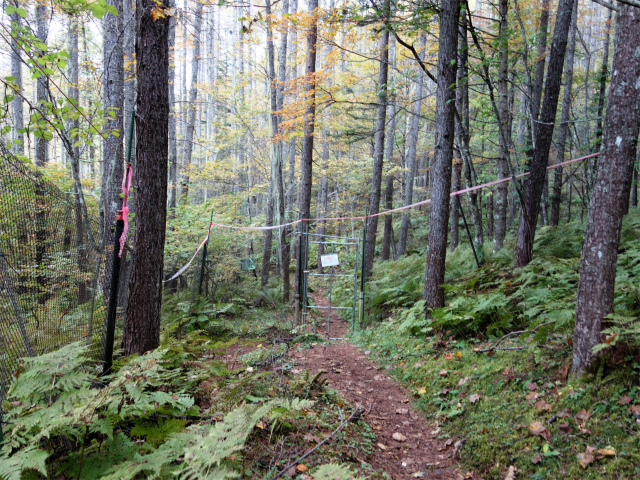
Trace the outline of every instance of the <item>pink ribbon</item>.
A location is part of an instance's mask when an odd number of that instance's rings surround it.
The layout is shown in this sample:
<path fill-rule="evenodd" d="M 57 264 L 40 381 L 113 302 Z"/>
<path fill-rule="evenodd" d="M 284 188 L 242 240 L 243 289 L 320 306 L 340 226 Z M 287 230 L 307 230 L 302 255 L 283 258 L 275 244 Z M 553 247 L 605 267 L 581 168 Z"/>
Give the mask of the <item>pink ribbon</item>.
<path fill-rule="evenodd" d="M 123 256 L 122 255 L 128 232 L 129 225 L 128 222 L 128 217 L 129 209 L 127 204 L 128 196 L 130 191 L 132 179 L 132 169 L 131 164 L 127 163 L 123 178 L 122 187 L 123 197 L 122 212 L 122 216 L 124 223 L 124 228 L 122 234 L 120 238 L 120 246 L 119 257 Z"/>

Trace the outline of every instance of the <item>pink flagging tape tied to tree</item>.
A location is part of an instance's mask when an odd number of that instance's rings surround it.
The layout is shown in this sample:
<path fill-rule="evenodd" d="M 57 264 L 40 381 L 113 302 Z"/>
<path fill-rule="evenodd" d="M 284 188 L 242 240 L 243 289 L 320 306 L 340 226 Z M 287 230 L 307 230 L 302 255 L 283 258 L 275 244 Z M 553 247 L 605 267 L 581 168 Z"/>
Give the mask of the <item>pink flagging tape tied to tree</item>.
<path fill-rule="evenodd" d="M 129 224 L 128 219 L 129 208 L 127 203 L 130 190 L 131 189 L 132 175 L 133 174 L 131 164 L 127 163 L 123 177 L 122 188 L 123 195 L 122 214 L 124 225 L 123 231 L 120 240 L 120 246 L 119 257 L 121 257 L 123 252 L 125 243 L 127 238 Z"/>
<path fill-rule="evenodd" d="M 197 254 L 209 238 L 210 232 L 212 226 L 237 230 L 250 231 L 263 231 L 291 226 L 303 222 L 342 220 L 365 220 L 372 217 L 381 216 L 430 203 L 432 199 L 428 199 L 408 205 L 366 216 L 318 218 L 301 219 L 280 225 L 270 226 L 235 226 L 222 224 L 210 221 L 209 232 L 189 262 L 183 267 L 171 278 L 168 281 L 175 279 L 186 270 L 195 258 Z M 466 193 L 513 180 L 514 177 L 511 176 L 453 192 L 449 195 L 452 197 Z M 597 156 L 600 152 L 597 152 L 589 155 L 569 160 L 546 167 L 549 170 Z M 529 171 L 514 176 L 518 178 L 529 175 Z"/>

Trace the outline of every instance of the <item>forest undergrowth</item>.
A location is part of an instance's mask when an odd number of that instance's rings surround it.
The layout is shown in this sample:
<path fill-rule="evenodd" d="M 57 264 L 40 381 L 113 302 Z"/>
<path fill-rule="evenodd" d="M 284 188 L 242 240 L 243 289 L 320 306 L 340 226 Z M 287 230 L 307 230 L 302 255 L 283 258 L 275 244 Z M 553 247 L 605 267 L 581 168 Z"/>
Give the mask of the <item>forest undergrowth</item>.
<path fill-rule="evenodd" d="M 192 310 L 177 294 L 166 299 L 162 347 L 142 356 L 126 357 L 116 362 L 111 378 L 99 378 L 87 347 L 76 342 L 50 354 L 24 360 L 4 403 L 5 439 L 0 456 L 0 478 L 10 480 L 45 478 L 74 479 L 195 478 L 201 479 L 274 478 L 281 474 L 311 479 L 352 479 L 367 471 L 367 478 L 386 478 L 355 458 L 355 451 L 371 456 L 375 434 L 366 423 L 359 421 L 350 405 L 320 379 L 295 370 L 285 355 L 290 348 L 305 349 L 321 340 L 314 335 L 291 336 L 291 330 L 282 327 L 283 304 L 248 310 L 238 298 L 235 304 L 216 305 L 205 301 L 195 302 Z M 306 459 L 295 461 L 326 438 L 330 439 Z"/>
<path fill-rule="evenodd" d="M 601 355 L 593 370 L 580 380 L 570 378 L 575 305 L 583 227 L 575 222 L 555 229 L 543 227 L 536 237 L 535 259 L 529 266 L 515 271 L 511 265 L 513 243 L 496 255 L 487 254 L 486 264 L 476 270 L 468 244 L 447 255 L 446 306 L 433 312 L 428 320 L 421 299 L 425 257 L 419 252 L 402 260 L 377 263 L 367 295 L 372 310 L 367 327 L 355 335 L 353 339 L 379 363 L 393 365 L 392 374 L 414 392 L 414 405 L 435 423 L 452 450 L 457 440 L 465 440 L 459 458 L 464 466 L 488 479 L 503 479 L 513 465 L 518 478 L 622 479 L 637 478 L 640 473 L 640 345 L 639 340 L 640 294 L 636 280 L 640 278 L 640 215 L 636 212 L 626 216 L 619 253 L 614 313 L 607 318 L 603 343 L 596 348 Z"/>

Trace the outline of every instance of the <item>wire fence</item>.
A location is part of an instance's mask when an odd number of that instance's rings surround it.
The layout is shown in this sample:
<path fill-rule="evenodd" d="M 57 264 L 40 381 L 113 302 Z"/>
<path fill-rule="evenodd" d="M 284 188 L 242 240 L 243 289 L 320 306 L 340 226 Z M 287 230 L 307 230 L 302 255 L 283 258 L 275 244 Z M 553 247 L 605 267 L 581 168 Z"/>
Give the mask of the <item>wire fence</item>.
<path fill-rule="evenodd" d="M 50 352 L 72 342 L 82 341 L 91 346 L 90 350 L 97 360 L 101 358 L 104 350 L 103 330 L 110 283 L 113 241 L 107 241 L 105 246 L 100 245 L 100 226 L 98 215 L 85 216 L 77 194 L 66 193 L 44 178 L 40 172 L 14 156 L 0 143 L 0 402 L 20 367 L 21 358 Z M 118 301 L 119 306 L 126 304 L 126 288 L 122 288 Z"/>

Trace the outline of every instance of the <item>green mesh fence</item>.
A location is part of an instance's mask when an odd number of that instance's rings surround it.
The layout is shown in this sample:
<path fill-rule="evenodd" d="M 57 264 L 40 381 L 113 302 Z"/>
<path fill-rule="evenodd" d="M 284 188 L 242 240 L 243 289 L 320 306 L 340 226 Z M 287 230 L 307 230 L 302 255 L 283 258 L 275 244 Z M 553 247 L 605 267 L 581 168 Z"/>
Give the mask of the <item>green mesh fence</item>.
<path fill-rule="evenodd" d="M 109 282 L 112 240 L 103 249 L 97 242 L 100 236 L 98 216 L 84 216 L 76 195 L 62 191 L 46 179 L 35 169 L 13 156 L 4 146 L 0 144 L 0 402 L 12 379 L 19 370 L 21 358 L 49 352 L 71 342 L 82 341 L 92 345 L 96 360 L 100 358 L 103 340 L 102 336 Z"/>

